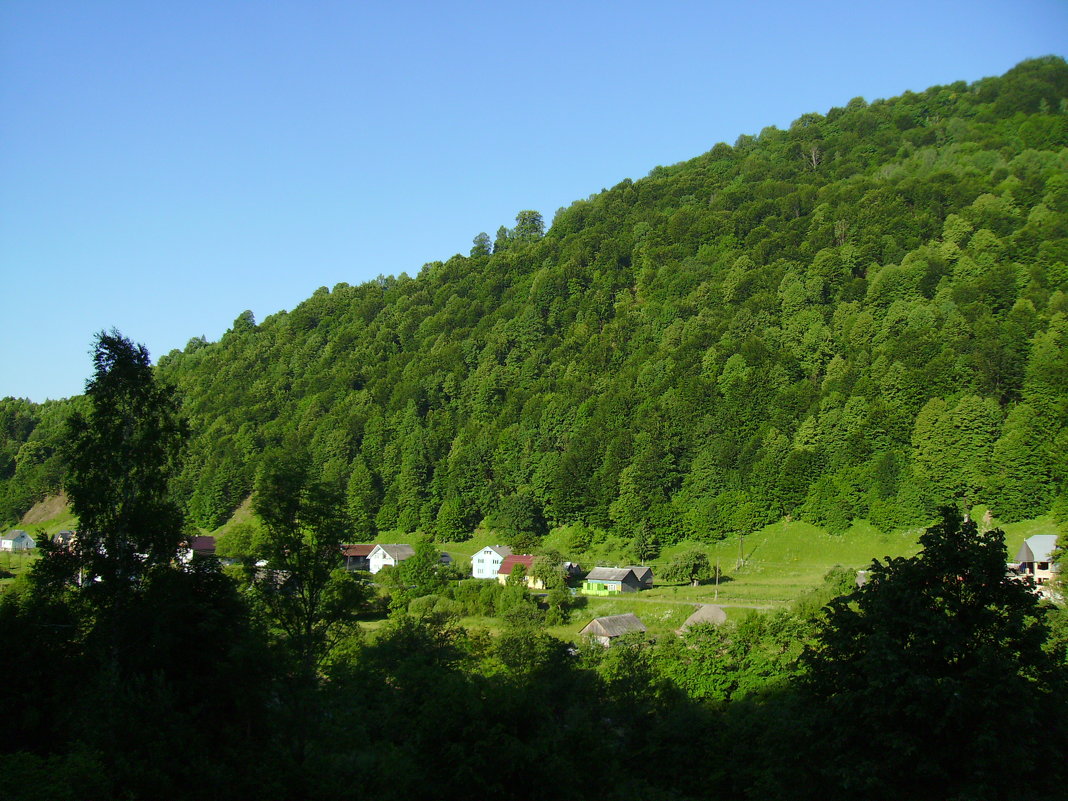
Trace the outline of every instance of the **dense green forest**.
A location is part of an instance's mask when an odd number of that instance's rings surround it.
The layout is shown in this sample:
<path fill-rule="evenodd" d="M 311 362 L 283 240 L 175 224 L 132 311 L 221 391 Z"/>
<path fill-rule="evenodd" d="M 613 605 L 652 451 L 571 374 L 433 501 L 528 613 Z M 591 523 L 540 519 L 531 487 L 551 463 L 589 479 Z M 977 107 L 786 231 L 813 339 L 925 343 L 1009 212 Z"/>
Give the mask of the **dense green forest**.
<path fill-rule="evenodd" d="M 568 644 L 550 635 L 545 626 L 571 606 L 561 573 L 541 604 L 514 572 L 506 584 L 468 579 L 439 561 L 436 545 L 424 538 L 413 556 L 367 580 L 341 568 L 341 544 L 350 533 L 340 491 L 307 456 L 280 448 L 265 455 L 252 497 L 263 526 L 250 559 L 224 568 L 215 555 L 181 559 L 182 511 L 169 489 L 188 432 L 173 387 L 156 380 L 146 349 L 115 333 L 101 333 L 84 405 L 65 425 L 66 488 L 80 529 L 71 543 L 41 542 L 43 554 L 0 595 L 0 701 L 7 737 L 0 744 L 0 797 L 14 801 L 73 799 L 348 799 L 497 798 L 730 799 L 932 798 L 971 801 L 1017 798 L 1021 786 L 1040 797 L 1056 797 L 1067 779 L 1063 757 L 1068 737 L 1068 611 L 1040 602 L 1031 583 L 1006 574 L 1002 531 L 980 529 L 951 507 L 920 538 L 920 554 L 872 562 L 867 582 L 858 588 L 854 570 L 836 569 L 791 607 L 650 638 L 635 632 L 605 647 L 591 639 Z M 496 615 L 498 631 L 458 626 L 460 614 Z M 359 620 L 370 613 L 381 623 L 370 633 Z"/>
<path fill-rule="evenodd" d="M 697 158 L 619 184 L 558 211 L 547 231 L 537 212 L 520 212 L 513 228 L 476 236 L 470 254 L 424 265 L 419 273 L 321 289 L 294 309 L 258 322 L 246 311 L 217 343 L 198 338 L 158 360 L 158 375 L 178 388 L 195 437 L 175 489 L 191 521 L 213 530 L 250 494 L 264 452 L 300 443 L 326 480 L 343 491 L 355 536 L 365 541 L 391 530 L 461 540 L 484 520 L 522 545 L 552 526 L 576 522 L 631 539 L 638 556 L 685 538 L 704 541 L 751 530 L 788 515 L 840 532 L 858 517 L 886 530 L 928 521 L 943 503 L 987 504 L 1005 522 L 1039 515 L 1057 504 L 1068 470 L 1068 66 L 1060 57 L 1024 61 L 1005 75 L 867 103 L 862 99 L 716 146 Z M 37 405 L 11 398 L 0 402 L 0 517 L 11 521 L 63 483 L 62 422 L 81 399 Z"/>

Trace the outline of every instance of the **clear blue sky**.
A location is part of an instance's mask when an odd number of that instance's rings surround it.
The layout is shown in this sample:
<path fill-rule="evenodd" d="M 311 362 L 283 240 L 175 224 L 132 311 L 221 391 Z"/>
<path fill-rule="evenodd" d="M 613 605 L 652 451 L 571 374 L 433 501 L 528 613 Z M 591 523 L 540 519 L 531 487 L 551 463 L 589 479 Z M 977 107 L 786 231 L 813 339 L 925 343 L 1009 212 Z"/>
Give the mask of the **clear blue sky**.
<path fill-rule="evenodd" d="M 0 279 L 6 323 L 0 336 L 0 395 L 42 400 L 79 394 L 90 371 L 89 350 L 94 332 L 111 326 L 147 345 L 155 359 L 199 334 L 216 341 L 245 308 L 259 319 L 295 306 L 320 286 L 361 283 L 380 274 L 417 273 L 424 263 L 468 252 L 474 235 L 512 224 L 519 209 L 538 209 L 549 222 L 558 208 L 652 168 L 694 157 L 716 144 L 864 96 L 868 101 L 934 85 L 1000 74 L 1024 58 L 1068 52 L 1068 3 L 1063 0 L 899 0 L 895 2 L 627 2 L 356 2 L 197 0 L 178 2 L 6 0 L 0 4 Z"/>

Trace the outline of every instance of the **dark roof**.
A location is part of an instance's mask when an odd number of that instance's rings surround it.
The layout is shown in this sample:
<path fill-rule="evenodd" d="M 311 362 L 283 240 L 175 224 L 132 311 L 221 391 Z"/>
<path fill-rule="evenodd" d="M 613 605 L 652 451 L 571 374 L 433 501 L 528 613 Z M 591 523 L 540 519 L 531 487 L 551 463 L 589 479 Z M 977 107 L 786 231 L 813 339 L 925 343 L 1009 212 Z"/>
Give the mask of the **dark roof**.
<path fill-rule="evenodd" d="M 8 533 L 3 535 L 1 539 L 8 540 L 13 540 L 17 538 L 21 535 L 26 535 L 28 536 L 26 531 L 22 530 L 13 530 Z"/>
<path fill-rule="evenodd" d="M 638 632 L 645 633 L 647 629 L 637 616 L 632 613 L 608 616 L 594 619 L 579 632 L 580 635 L 602 636 L 610 638 Z"/>
<path fill-rule="evenodd" d="M 587 574 L 586 580 L 605 581 L 620 581 L 625 579 L 629 575 L 633 575 L 633 570 L 630 568 L 618 568 L 596 567 Z"/>
<path fill-rule="evenodd" d="M 704 604 L 699 606 L 694 612 L 682 625 L 679 631 L 684 631 L 699 623 L 711 623 L 715 625 L 720 625 L 727 621 L 727 616 L 724 610 L 720 606 L 712 604 Z"/>
<path fill-rule="evenodd" d="M 647 566 L 627 566 L 624 568 L 632 571 L 636 577 L 643 583 L 652 582 L 653 578 L 652 569 Z"/>
<path fill-rule="evenodd" d="M 374 548 L 374 544 L 347 544 L 341 546 L 343 555 L 347 557 L 367 557 Z"/>
<path fill-rule="evenodd" d="M 532 568 L 534 557 L 533 555 L 518 555 L 512 554 L 505 556 L 498 571 L 498 575 L 511 575 L 516 564 L 524 564 L 528 576 Z"/>
<path fill-rule="evenodd" d="M 206 536 L 194 536 L 189 542 L 189 546 L 190 550 L 200 553 L 214 553 L 216 546 L 216 540 L 214 536 Z"/>

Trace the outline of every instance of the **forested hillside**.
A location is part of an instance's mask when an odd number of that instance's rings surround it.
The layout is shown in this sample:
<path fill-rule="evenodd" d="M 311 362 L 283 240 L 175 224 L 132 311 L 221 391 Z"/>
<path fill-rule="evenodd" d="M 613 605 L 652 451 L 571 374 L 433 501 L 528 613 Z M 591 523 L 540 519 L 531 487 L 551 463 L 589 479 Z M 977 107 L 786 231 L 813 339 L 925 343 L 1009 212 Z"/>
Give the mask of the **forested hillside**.
<path fill-rule="evenodd" d="M 177 489 L 194 523 L 217 527 L 251 491 L 261 453 L 276 445 L 306 448 L 326 479 L 345 489 L 350 517 L 362 540 L 396 529 L 462 540 L 484 519 L 517 542 L 533 540 L 550 526 L 577 521 L 633 539 L 636 557 L 683 538 L 709 540 L 792 515 L 840 532 L 857 516 L 885 529 L 925 522 L 943 502 L 987 503 L 1003 521 L 1035 516 L 1058 504 L 1068 465 L 1068 64 L 1052 56 L 1023 63 L 1004 75 L 868 103 L 861 99 L 713 147 L 706 154 L 590 196 L 557 213 L 547 231 L 536 212 L 520 212 L 514 228 L 476 236 L 470 254 L 424 265 L 419 274 L 320 289 L 294 309 L 257 322 L 245 311 L 218 343 L 197 338 L 159 360 L 158 375 L 176 385 L 195 435 Z M 0 403 L 0 517 L 12 520 L 63 482 L 58 439 L 72 401 L 39 405 L 7 398 Z"/>

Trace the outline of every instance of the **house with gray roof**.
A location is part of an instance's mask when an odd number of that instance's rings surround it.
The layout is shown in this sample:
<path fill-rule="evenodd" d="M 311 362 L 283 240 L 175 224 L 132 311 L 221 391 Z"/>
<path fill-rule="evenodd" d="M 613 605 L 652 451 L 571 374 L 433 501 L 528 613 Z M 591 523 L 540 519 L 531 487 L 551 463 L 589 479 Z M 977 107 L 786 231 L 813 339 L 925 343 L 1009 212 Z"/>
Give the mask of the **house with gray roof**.
<path fill-rule="evenodd" d="M 582 594 L 587 595 L 601 596 L 618 594 L 628 592 L 636 592 L 643 588 L 643 582 L 635 573 L 633 568 L 628 567 L 622 568 L 596 567 L 589 572 L 583 582 L 581 590 Z"/>
<path fill-rule="evenodd" d="M 579 632 L 580 636 L 588 637 L 607 647 L 614 639 L 628 634 L 645 633 L 647 629 L 637 616 L 631 613 L 607 616 L 594 619 Z"/>
<path fill-rule="evenodd" d="M 1030 576 L 1038 586 L 1045 585 L 1058 571 L 1058 567 L 1053 561 L 1054 554 L 1057 544 L 1057 534 L 1041 534 L 1029 537 L 1021 546 L 1016 555 L 1017 571 L 1021 576 Z"/>
<path fill-rule="evenodd" d="M 471 557 L 472 573 L 472 578 L 496 579 L 504 559 L 512 554 L 511 547 L 504 545 L 494 545 L 483 548 Z"/>
<path fill-rule="evenodd" d="M 36 547 L 36 540 L 24 530 L 13 530 L 0 537 L 0 550 L 11 551 L 19 551 L 32 549 Z"/>
<path fill-rule="evenodd" d="M 405 544 L 376 544 L 368 556 L 369 569 L 372 574 L 379 572 L 383 567 L 396 565 L 414 555 L 415 551 L 411 545 Z"/>

